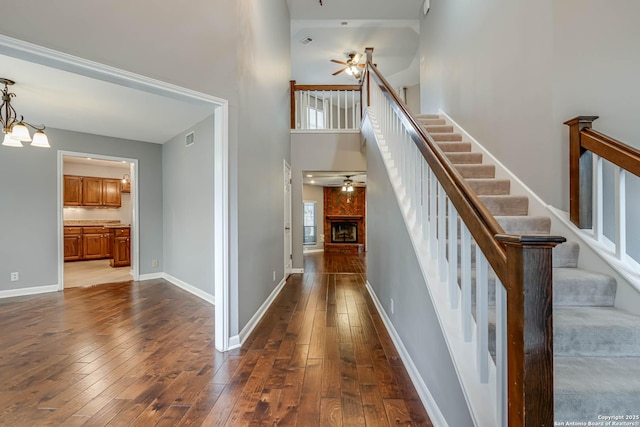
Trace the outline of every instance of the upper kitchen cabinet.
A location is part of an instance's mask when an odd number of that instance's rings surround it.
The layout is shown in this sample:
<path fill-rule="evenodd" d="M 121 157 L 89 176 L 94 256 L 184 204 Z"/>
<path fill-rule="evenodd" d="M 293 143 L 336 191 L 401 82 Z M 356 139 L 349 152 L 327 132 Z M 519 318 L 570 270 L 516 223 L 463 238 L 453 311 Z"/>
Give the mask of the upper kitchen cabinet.
<path fill-rule="evenodd" d="M 64 188 L 64 206 L 93 206 L 116 207 L 121 207 L 121 180 L 117 179 L 90 177 L 85 177 L 65 175 L 64 178 L 65 183 Z M 78 191 L 77 187 L 81 188 Z"/>
<path fill-rule="evenodd" d="M 64 206 L 82 206 L 82 177 L 76 176 L 64 175 Z"/>

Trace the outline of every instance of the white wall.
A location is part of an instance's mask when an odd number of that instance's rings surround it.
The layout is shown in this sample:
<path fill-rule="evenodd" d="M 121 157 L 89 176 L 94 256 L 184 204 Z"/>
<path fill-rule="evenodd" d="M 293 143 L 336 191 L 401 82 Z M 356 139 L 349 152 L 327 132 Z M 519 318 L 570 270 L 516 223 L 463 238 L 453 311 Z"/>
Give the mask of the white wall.
<path fill-rule="evenodd" d="M 210 295 L 214 295 L 213 259 L 214 255 L 214 200 L 205 196 L 213 194 L 214 178 L 213 164 L 214 160 L 214 120 L 211 116 L 174 137 L 162 146 L 163 156 L 163 210 L 164 262 L 163 271 L 171 276 L 199 289 Z M 194 132 L 194 143 L 188 147 L 185 146 L 185 135 L 190 132 Z"/>
<path fill-rule="evenodd" d="M 366 155 L 361 145 L 359 134 L 341 133 L 292 133 L 291 137 L 292 197 L 292 224 L 293 268 L 303 268 L 302 201 L 302 171 L 367 171 Z"/>
<path fill-rule="evenodd" d="M 131 224 L 132 220 L 132 208 L 131 193 L 121 193 L 121 208 L 91 207 L 63 207 L 63 220 L 117 220 L 124 224 Z M 130 166 L 117 162 L 113 162 L 113 165 L 91 165 L 69 162 L 64 162 L 63 173 L 67 175 L 87 176 L 107 178 L 113 178 L 122 179 L 125 173 L 131 175 Z"/>
<path fill-rule="evenodd" d="M 317 243 L 314 245 L 303 245 L 304 251 L 311 250 L 320 250 L 324 249 L 324 187 L 316 185 L 303 185 L 302 194 L 303 202 L 316 202 L 316 222 L 315 222 L 317 237 Z"/>

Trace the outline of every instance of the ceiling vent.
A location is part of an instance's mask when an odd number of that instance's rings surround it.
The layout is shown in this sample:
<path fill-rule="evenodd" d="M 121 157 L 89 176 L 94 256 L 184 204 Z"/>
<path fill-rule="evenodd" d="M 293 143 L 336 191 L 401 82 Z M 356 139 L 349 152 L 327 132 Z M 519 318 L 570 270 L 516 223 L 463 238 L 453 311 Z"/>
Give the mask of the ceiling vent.
<path fill-rule="evenodd" d="M 306 45 L 312 42 L 314 40 L 310 37 L 307 37 L 301 40 L 300 41 L 301 44 Z"/>
<path fill-rule="evenodd" d="M 188 147 L 193 145 L 194 143 L 194 133 L 193 131 L 186 134 L 185 139 L 185 146 Z"/>

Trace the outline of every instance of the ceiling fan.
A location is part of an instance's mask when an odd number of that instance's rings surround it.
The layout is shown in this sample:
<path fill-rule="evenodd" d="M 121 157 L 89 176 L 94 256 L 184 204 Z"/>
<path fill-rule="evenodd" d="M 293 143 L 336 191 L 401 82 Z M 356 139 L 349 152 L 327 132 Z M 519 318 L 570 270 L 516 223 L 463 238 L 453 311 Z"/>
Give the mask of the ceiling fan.
<path fill-rule="evenodd" d="M 341 61 L 333 59 L 329 61 L 345 66 L 331 75 L 335 76 L 343 72 L 353 76 L 358 79 L 361 77 L 361 73 L 360 69 L 365 68 L 365 64 L 359 64 L 362 55 L 357 53 L 349 53 L 346 62 Z"/>

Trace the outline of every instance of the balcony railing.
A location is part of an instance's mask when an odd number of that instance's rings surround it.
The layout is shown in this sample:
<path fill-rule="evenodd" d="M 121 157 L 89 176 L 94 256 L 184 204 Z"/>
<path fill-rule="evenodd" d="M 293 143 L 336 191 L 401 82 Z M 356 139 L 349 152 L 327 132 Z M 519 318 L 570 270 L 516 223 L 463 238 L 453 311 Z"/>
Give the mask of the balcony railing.
<path fill-rule="evenodd" d="M 290 84 L 291 96 L 291 129 L 298 131 L 323 132 L 359 132 L 362 112 L 361 85 L 300 85 L 291 80 Z"/>

